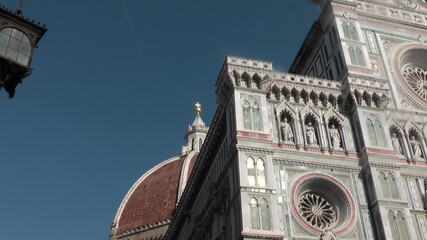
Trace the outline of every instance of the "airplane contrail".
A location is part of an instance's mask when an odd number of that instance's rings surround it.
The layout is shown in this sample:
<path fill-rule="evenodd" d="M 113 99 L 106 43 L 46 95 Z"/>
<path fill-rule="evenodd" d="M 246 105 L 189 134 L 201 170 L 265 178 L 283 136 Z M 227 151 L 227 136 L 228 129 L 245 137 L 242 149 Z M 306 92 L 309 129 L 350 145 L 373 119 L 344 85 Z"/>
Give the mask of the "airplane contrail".
<path fill-rule="evenodd" d="M 131 32 L 131 34 L 134 40 L 140 56 L 142 60 L 142 64 L 146 66 L 146 75 L 148 75 L 147 77 L 151 78 L 151 71 L 148 65 L 147 59 L 146 58 L 146 54 L 145 56 L 143 47 L 138 39 L 138 35 L 137 34 L 133 23 L 131 18 L 129 14 L 126 6 L 124 0 L 121 0 L 122 9 Z"/>

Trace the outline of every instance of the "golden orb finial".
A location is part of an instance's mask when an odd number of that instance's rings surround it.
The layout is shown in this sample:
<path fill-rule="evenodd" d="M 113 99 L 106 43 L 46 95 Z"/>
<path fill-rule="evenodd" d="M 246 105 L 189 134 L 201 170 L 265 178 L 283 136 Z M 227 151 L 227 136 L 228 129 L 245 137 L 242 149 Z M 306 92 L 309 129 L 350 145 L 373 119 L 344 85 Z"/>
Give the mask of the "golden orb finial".
<path fill-rule="evenodd" d="M 198 102 L 196 103 L 195 104 L 195 111 L 196 115 L 200 115 L 201 111 L 202 112 L 201 108 L 201 104 Z"/>

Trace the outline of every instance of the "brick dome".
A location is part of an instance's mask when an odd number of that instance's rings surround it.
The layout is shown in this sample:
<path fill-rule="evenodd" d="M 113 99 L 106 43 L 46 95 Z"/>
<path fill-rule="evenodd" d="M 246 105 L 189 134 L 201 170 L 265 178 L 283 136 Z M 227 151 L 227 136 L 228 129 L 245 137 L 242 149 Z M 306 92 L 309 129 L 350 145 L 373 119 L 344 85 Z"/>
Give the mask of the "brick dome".
<path fill-rule="evenodd" d="M 168 224 L 173 215 L 173 211 L 177 203 L 180 193 L 184 188 L 195 162 L 198 153 L 190 153 L 190 154 L 172 158 L 161 163 L 151 169 L 138 179 L 129 191 L 123 200 L 116 215 L 113 225 L 116 230 L 118 235 L 126 234 L 126 232 L 133 232 L 149 228 L 154 226 L 158 226 Z"/>
<path fill-rule="evenodd" d="M 122 201 L 114 219 L 111 229 L 110 240 L 154 240 L 161 239 L 166 232 L 173 216 L 174 210 L 183 192 L 207 133 L 208 129 L 205 125 L 200 115 L 201 111 L 200 104 L 196 102 L 196 116 L 193 122 L 189 127 L 185 135 L 186 145 L 182 147 L 182 152 L 180 156 L 169 159 L 162 162 L 142 175 L 131 188 Z"/>

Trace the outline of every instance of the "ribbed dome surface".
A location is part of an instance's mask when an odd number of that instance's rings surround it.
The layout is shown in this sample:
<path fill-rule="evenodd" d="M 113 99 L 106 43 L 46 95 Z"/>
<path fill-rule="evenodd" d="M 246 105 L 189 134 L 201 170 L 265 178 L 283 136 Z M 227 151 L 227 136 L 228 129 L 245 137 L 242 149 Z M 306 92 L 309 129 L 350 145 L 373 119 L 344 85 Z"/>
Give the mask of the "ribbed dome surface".
<path fill-rule="evenodd" d="M 122 203 L 122 210 L 119 216 L 117 227 L 119 233 L 139 227 L 158 222 L 170 219 L 172 218 L 172 214 L 177 202 L 177 198 L 182 169 L 187 155 L 170 159 L 165 161 L 155 167 L 142 176 L 134 185 L 125 198 Z M 195 161 L 197 154 L 195 154 L 188 164 L 187 177 L 189 177 Z"/>

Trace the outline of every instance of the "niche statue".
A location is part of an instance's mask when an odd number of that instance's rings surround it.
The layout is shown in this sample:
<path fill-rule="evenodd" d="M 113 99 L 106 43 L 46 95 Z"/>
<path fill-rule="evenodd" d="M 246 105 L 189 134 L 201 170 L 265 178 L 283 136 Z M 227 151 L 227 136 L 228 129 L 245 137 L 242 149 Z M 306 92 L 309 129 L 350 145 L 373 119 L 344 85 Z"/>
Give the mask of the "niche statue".
<path fill-rule="evenodd" d="M 414 156 L 415 160 L 416 159 L 422 158 L 422 154 L 421 147 L 419 141 L 416 140 L 414 136 L 411 136 L 411 138 L 410 142 L 411 146 Z"/>
<path fill-rule="evenodd" d="M 392 143 L 392 145 L 394 149 L 396 154 L 398 155 L 402 155 L 403 151 L 402 153 L 402 148 L 400 144 L 399 138 L 396 133 L 392 133 L 392 139 L 391 137 Z"/>
<path fill-rule="evenodd" d="M 307 144 L 310 145 L 316 145 L 318 144 L 314 127 L 313 127 L 311 122 L 308 122 L 308 125 L 306 127 L 306 132 Z"/>
<path fill-rule="evenodd" d="M 283 140 L 283 141 L 288 142 L 294 142 L 294 136 L 291 125 L 288 122 L 287 117 L 286 119 L 285 117 L 283 122 L 281 122 L 281 132 Z"/>
<path fill-rule="evenodd" d="M 329 130 L 331 141 L 332 147 L 335 149 L 339 148 L 341 144 L 341 137 L 338 129 L 337 129 L 333 124 Z"/>

